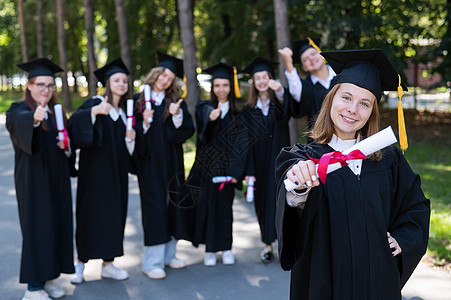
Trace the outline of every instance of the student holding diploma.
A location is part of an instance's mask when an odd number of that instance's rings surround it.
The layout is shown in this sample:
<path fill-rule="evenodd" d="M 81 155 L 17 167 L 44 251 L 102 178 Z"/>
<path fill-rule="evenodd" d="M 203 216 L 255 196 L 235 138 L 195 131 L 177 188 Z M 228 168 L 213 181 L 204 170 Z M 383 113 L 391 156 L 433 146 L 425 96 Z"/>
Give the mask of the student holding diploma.
<path fill-rule="evenodd" d="M 276 161 L 276 176 L 278 183 L 278 197 L 276 222 L 281 266 L 285 270 L 291 270 L 291 299 L 401 299 L 401 290 L 427 249 L 430 211 L 430 204 L 422 192 L 419 176 L 413 172 L 399 149 L 391 145 L 364 157 L 365 150 L 348 153 L 355 156 L 343 162 L 344 166 L 328 173 L 326 178 L 320 170 L 325 160 L 332 154 L 333 159 L 340 159 L 354 144 L 371 137 L 378 132 L 379 115 L 378 106 L 383 91 L 397 90 L 401 98 L 403 87 L 398 76 L 382 50 L 337 51 L 321 52 L 337 74 L 330 92 L 326 96 L 317 120 L 311 132 L 314 142 L 307 145 L 298 144 L 291 148 L 283 148 Z M 286 177 L 300 188 L 288 192 L 284 184 Z M 319 158 L 318 173 L 322 173 L 320 182 L 315 169 Z M 402 148 L 403 143 L 401 131 L 400 136 Z"/>
<path fill-rule="evenodd" d="M 254 202 L 261 233 L 261 239 L 264 244 L 264 248 L 260 254 L 260 258 L 263 263 L 269 263 L 274 259 L 272 244 L 276 239 L 275 219 L 276 201 L 276 183 L 274 177 L 274 164 L 276 157 L 282 148 L 290 144 L 289 137 L 288 122 L 290 118 L 288 107 L 289 101 L 289 92 L 278 82 L 273 79 L 276 63 L 263 58 L 257 57 L 246 66 L 243 72 L 252 75 L 252 84 L 248 102 L 242 111 L 249 129 L 249 152 L 246 170 L 246 179 L 250 185 L 249 179 L 254 180 Z"/>
<path fill-rule="evenodd" d="M 133 159 L 139 184 L 142 214 L 142 222 L 144 233 L 144 254 L 142 270 L 146 276 L 152 279 L 161 279 L 166 278 L 165 265 L 175 269 L 184 268 L 186 265 L 184 261 L 176 257 L 176 239 L 179 238 L 177 232 L 182 225 L 176 224 L 179 220 L 176 216 L 178 208 L 173 204 L 177 201 L 180 189 L 185 180 L 182 144 L 194 133 L 194 125 L 186 104 L 179 96 L 176 77 L 183 78 L 183 61 L 161 52 L 157 52 L 159 65 L 151 70 L 143 82 L 150 87 L 145 87 L 145 92 L 136 96 L 136 121 L 135 128 L 137 133 L 136 150 Z M 173 194 L 173 198 L 168 197 Z M 150 99 L 151 103 L 145 97 Z"/>
<path fill-rule="evenodd" d="M 56 88 L 54 74 L 63 70 L 45 58 L 40 58 L 17 66 L 29 73 L 24 96 L 24 100 L 12 104 L 6 115 L 6 125 L 15 150 L 15 171 L 14 175 L 19 212 L 19 217 L 23 239 L 20 274 L 19 282 L 29 284 L 22 300 L 59 298 L 65 295 L 64 289 L 55 285 L 52 280 L 58 277 L 62 273 L 73 273 L 73 229 L 69 158 L 71 154 L 68 137 L 58 140 L 58 130 L 56 124 L 54 107 L 58 102 L 54 93 Z M 63 113 L 60 120 L 63 127 L 67 122 Z"/>
<path fill-rule="evenodd" d="M 217 262 L 216 252 L 222 251 L 222 264 L 231 265 L 236 262 L 232 251 L 232 231 L 233 215 L 232 206 L 236 188 L 241 189 L 247 150 L 247 144 L 246 127 L 236 106 L 237 99 L 240 95 L 234 68 L 223 63 L 219 63 L 204 70 L 204 72 L 212 75 L 211 101 L 199 101 L 196 108 L 197 137 L 195 162 L 191 170 L 187 185 L 201 188 L 199 199 L 194 199 L 192 212 L 194 221 L 193 232 L 191 240 L 196 247 L 201 243 L 206 244 L 204 266 L 215 266 Z"/>
<path fill-rule="evenodd" d="M 99 80 L 105 88 L 104 96 L 99 95 L 87 100 L 72 116 L 70 130 L 75 137 L 73 141 L 74 148 L 80 149 L 76 213 L 76 239 L 78 255 L 78 262 L 75 267 L 76 271 L 71 280 L 72 283 L 83 283 L 83 276 L 84 264 L 91 259 L 103 259 L 101 277 L 119 280 L 128 279 L 128 272 L 113 265 L 114 258 L 123 255 L 123 242 L 128 200 L 128 180 L 129 160 L 134 150 L 135 132 L 133 128 L 127 128 L 126 103 L 132 96 L 131 84 L 127 76 L 129 72 L 121 59 L 117 58 L 94 72 Z"/>

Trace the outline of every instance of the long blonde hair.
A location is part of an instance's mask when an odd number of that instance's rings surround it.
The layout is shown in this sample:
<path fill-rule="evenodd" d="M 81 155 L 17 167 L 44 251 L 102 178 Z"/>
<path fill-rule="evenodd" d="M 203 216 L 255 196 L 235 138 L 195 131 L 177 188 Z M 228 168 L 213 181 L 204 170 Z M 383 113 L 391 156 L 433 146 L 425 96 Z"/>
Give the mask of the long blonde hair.
<path fill-rule="evenodd" d="M 331 118 L 330 112 L 331 110 L 333 100 L 340 86 L 339 82 L 333 87 L 325 97 L 320 111 L 315 122 L 314 126 L 310 132 L 310 137 L 313 138 L 316 143 L 321 144 L 326 144 L 330 142 L 335 132 L 334 129 L 334 124 Z M 379 130 L 379 114 L 378 103 L 374 103 L 372 112 L 367 122 L 356 134 L 360 134 L 360 139 L 362 140 L 378 132 Z M 379 160 L 383 157 L 381 151 L 377 151 L 368 157 L 374 160 Z"/>
<path fill-rule="evenodd" d="M 178 92 L 179 90 L 176 79 L 175 77 L 170 87 L 165 90 L 165 105 L 164 118 L 169 117 L 169 107 L 170 103 L 176 103 L 180 97 Z M 144 84 L 149 84 L 152 89 L 154 85 L 158 78 L 166 69 L 165 67 L 156 67 L 151 69 L 144 80 Z M 136 108 L 139 109 L 144 101 L 144 93 L 141 93 L 136 103 Z"/>

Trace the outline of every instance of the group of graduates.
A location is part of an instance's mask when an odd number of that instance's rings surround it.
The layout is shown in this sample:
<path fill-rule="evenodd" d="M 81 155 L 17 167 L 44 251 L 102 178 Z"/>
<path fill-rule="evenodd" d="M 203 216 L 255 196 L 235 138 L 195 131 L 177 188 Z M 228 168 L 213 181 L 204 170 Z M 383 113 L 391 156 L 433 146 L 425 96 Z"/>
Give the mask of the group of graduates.
<path fill-rule="evenodd" d="M 176 256 L 176 240 L 186 239 L 196 246 L 205 244 L 204 266 L 215 266 L 220 252 L 222 264 L 229 265 L 236 263 L 232 248 L 233 201 L 236 189 L 241 189 L 243 180 L 251 187 L 264 248 L 260 256 L 263 263 L 274 260 L 273 243 L 278 239 L 280 261 L 283 269 L 292 270 L 291 299 L 400 299 L 400 290 L 426 250 L 429 218 L 429 203 L 422 193 L 418 176 L 410 168 L 400 151 L 392 146 L 369 157 L 350 160 L 348 165 L 328 175 L 327 185 L 319 183 L 312 159 L 332 151 L 343 151 L 378 131 L 378 105 L 382 91 L 398 89 L 397 75 L 381 50 L 365 50 L 321 52 L 311 38 L 294 42 L 293 50 L 286 48 L 279 50 L 287 68 L 288 88 L 273 79 L 277 63 L 257 56 L 241 72 L 251 75 L 252 83 L 247 104 L 239 111 L 236 100 L 240 97 L 236 69 L 222 62 L 203 70 L 211 76 L 211 100 L 198 102 L 195 114 L 197 128 L 196 155 L 190 174 L 185 178 L 182 144 L 195 133 L 193 119 L 178 92 L 177 77 L 183 78 L 183 60 L 157 51 L 159 63 L 145 78 L 143 92 L 134 95 L 127 68 L 119 57 L 94 72 L 105 89 L 104 94 L 87 99 L 68 120 L 63 113 L 64 129 L 57 124 L 54 74 L 63 70 L 45 57 L 18 65 L 29 74 L 24 100 L 12 104 L 5 122 L 15 149 L 15 182 L 23 240 L 20 282 L 29 284 L 23 299 L 48 299 L 64 297 L 65 291 L 52 281 L 62 273 L 72 273 L 71 283 L 82 284 L 85 264 L 91 259 L 103 259 L 101 277 L 122 280 L 129 278 L 128 272 L 115 266 L 113 260 L 122 255 L 128 200 L 128 173 L 136 174 L 139 184 L 144 242 L 142 272 L 151 279 L 166 278 L 165 266 L 176 269 L 185 268 L 187 264 Z M 290 147 L 288 125 L 290 118 L 308 116 L 310 133 L 309 144 Z M 76 203 L 76 244 L 78 259 L 73 263 L 73 227 L 70 176 L 78 176 Z M 288 192 L 283 182 L 287 178 L 299 187 Z M 306 79 L 300 79 L 295 66 L 297 62 L 308 75 Z M 132 98 L 133 113 L 128 109 Z M 80 155 L 75 165 L 77 148 Z"/>

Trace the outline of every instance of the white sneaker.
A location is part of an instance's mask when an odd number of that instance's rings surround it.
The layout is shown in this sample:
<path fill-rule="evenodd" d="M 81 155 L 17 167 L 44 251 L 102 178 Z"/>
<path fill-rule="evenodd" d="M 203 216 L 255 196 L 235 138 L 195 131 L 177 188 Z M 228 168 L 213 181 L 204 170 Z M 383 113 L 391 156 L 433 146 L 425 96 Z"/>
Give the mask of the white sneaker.
<path fill-rule="evenodd" d="M 204 265 L 207 266 L 215 266 L 217 262 L 216 253 L 212 252 L 206 252 L 205 254 L 204 261 Z"/>
<path fill-rule="evenodd" d="M 65 296 L 65 290 L 57 285 L 55 283 L 53 280 L 48 280 L 50 281 L 47 281 L 44 287 L 44 289 L 48 294 L 51 298 L 60 298 L 64 296 Z"/>
<path fill-rule="evenodd" d="M 222 261 L 224 265 L 231 265 L 235 264 L 235 258 L 231 250 L 227 250 L 222 253 Z"/>
<path fill-rule="evenodd" d="M 177 258 L 172 258 L 167 265 L 171 268 L 174 269 L 181 269 L 186 267 L 186 264 L 184 260 Z"/>
<path fill-rule="evenodd" d="M 106 278 L 108 278 L 116 280 L 124 280 L 128 278 L 129 276 L 128 272 L 117 267 L 112 264 L 114 263 L 108 263 L 107 265 L 103 266 L 102 267 L 101 277 Z"/>
<path fill-rule="evenodd" d="M 159 267 L 155 267 L 149 271 L 143 271 L 144 274 L 151 279 L 163 279 L 166 277 L 166 273 L 163 269 Z"/>
<path fill-rule="evenodd" d="M 79 261 L 76 265 L 75 263 L 75 272 L 71 277 L 70 282 L 74 284 L 78 284 L 82 283 L 84 279 L 83 277 L 84 267 L 84 263 L 83 263 Z"/>
<path fill-rule="evenodd" d="M 22 299 L 23 300 L 52 300 L 49 296 L 44 290 L 32 291 L 26 290 L 26 291 Z"/>

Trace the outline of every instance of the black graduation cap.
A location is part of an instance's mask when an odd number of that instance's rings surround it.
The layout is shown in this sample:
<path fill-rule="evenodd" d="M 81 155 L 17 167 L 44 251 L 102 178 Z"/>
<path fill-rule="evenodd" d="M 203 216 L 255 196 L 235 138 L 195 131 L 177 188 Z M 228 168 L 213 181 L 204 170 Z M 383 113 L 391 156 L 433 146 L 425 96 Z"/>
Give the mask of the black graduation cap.
<path fill-rule="evenodd" d="M 303 53 L 308 49 L 310 48 L 314 48 L 318 50 L 321 54 L 321 51 L 317 45 L 318 45 L 320 41 L 320 37 L 313 37 L 315 38 L 310 38 L 302 39 L 294 41 L 293 46 L 293 63 L 301 63 L 300 58 Z"/>
<path fill-rule="evenodd" d="M 101 68 L 94 71 L 94 73 L 103 86 L 105 86 L 107 81 L 109 77 L 116 73 L 123 73 L 127 75 L 130 73 L 124 63 L 122 59 L 119 57 L 108 63 Z"/>
<path fill-rule="evenodd" d="M 274 77 L 275 72 L 275 68 L 278 64 L 278 62 L 271 61 L 261 57 L 256 57 L 243 69 L 243 73 L 247 73 L 252 75 L 257 72 L 263 71 L 267 71 L 273 75 Z"/>
<path fill-rule="evenodd" d="M 382 91 L 397 91 L 399 82 L 398 74 L 393 67 L 384 53 L 381 49 L 366 49 L 362 50 L 326 51 L 320 54 L 326 59 L 337 75 L 332 82 L 334 85 L 338 83 L 352 83 L 368 90 L 374 94 L 379 102 L 381 97 Z M 403 90 L 407 92 L 407 88 L 404 83 L 401 83 Z"/>
<path fill-rule="evenodd" d="M 25 71 L 29 73 L 28 75 L 28 79 L 30 79 L 37 76 L 54 76 L 54 74 L 63 71 L 63 69 L 58 66 L 48 59 L 43 57 L 20 64 L 16 65 L 20 68 Z"/>
<path fill-rule="evenodd" d="M 232 80 L 232 79 L 234 72 L 233 67 L 221 62 L 219 63 L 214 65 L 207 68 L 203 70 L 203 73 L 211 74 L 212 75 L 212 79 L 220 78 Z"/>
<path fill-rule="evenodd" d="M 183 60 L 177 58 L 169 55 L 160 51 L 157 51 L 157 55 L 159 62 L 158 66 L 167 68 L 173 72 L 177 77 L 182 78 L 183 78 L 184 75 Z"/>

